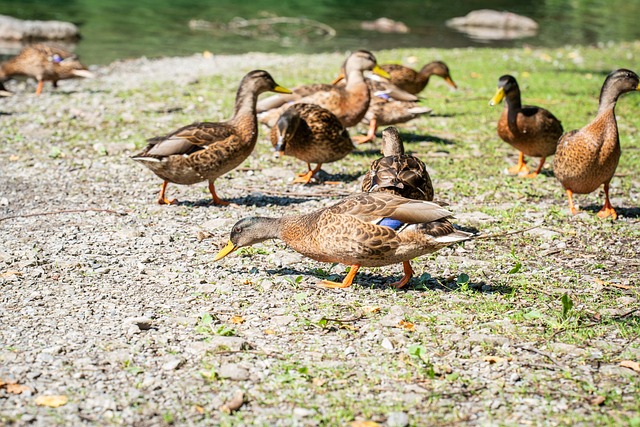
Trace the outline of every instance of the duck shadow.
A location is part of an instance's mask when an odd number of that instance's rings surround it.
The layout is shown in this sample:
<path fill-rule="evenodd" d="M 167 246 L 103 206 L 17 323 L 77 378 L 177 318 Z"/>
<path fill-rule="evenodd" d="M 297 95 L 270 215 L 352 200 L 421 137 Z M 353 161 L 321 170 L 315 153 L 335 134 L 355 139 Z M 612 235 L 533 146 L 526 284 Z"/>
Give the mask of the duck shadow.
<path fill-rule="evenodd" d="M 356 180 L 360 179 L 365 172 L 359 173 L 344 173 L 330 174 L 323 170 L 321 170 L 316 174 L 317 184 L 322 184 L 326 181 L 341 182 L 352 182 Z"/>
<path fill-rule="evenodd" d="M 413 277 L 408 284 L 397 291 L 412 292 L 440 291 L 449 292 L 462 291 L 466 289 L 474 291 L 478 293 L 489 293 L 512 294 L 513 288 L 503 285 L 490 285 L 483 281 L 477 282 L 459 283 L 451 278 L 437 277 L 432 277 L 427 273 L 423 273 L 422 275 Z M 267 274 L 282 276 L 312 276 L 318 279 L 318 281 L 325 280 L 340 282 L 344 279 L 345 273 L 340 274 L 328 272 L 320 269 L 311 269 L 303 271 L 294 268 L 284 267 L 285 268 L 270 269 L 266 270 Z M 356 276 L 352 285 L 375 289 L 383 289 L 400 280 L 402 276 L 391 276 L 363 271 L 359 271 Z"/>
<path fill-rule="evenodd" d="M 309 200 L 312 196 L 311 193 L 309 198 L 301 198 L 282 196 L 271 196 L 262 194 L 258 192 L 241 197 L 229 198 L 224 200 L 236 205 L 261 207 L 270 206 L 287 206 L 295 204 L 303 203 Z M 224 206 L 218 206 L 211 203 L 211 199 L 203 199 L 195 201 L 178 201 L 177 206 L 195 207 L 216 208 L 224 208 Z"/>
<path fill-rule="evenodd" d="M 633 207 L 629 208 L 621 207 L 615 207 L 616 212 L 618 215 L 618 217 L 633 218 L 635 219 L 640 218 L 640 207 Z M 590 205 L 582 207 L 582 210 L 590 212 L 596 214 L 602 209 L 602 205 Z"/>

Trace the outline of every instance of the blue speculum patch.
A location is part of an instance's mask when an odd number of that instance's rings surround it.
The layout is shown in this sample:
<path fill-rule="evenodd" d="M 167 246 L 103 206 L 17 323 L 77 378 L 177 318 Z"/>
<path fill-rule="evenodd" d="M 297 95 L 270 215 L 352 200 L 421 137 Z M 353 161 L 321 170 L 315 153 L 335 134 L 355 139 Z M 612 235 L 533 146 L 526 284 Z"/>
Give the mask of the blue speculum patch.
<path fill-rule="evenodd" d="M 398 230 L 404 223 L 398 220 L 390 218 L 384 218 L 377 224 L 379 225 L 388 227 L 394 230 Z"/>

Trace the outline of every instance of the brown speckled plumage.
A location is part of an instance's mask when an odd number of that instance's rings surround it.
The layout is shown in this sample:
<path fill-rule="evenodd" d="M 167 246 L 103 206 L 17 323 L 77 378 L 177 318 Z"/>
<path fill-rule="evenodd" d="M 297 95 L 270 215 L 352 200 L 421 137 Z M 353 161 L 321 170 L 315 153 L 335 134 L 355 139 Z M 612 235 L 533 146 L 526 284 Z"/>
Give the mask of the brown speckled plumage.
<path fill-rule="evenodd" d="M 348 132 L 333 113 L 317 105 L 301 103 L 291 105 L 281 116 L 271 131 L 271 142 L 277 153 L 282 152 L 286 155 L 295 157 L 307 163 L 310 173 L 302 173 L 296 182 L 308 183 L 316 172 L 320 170 L 322 164 L 336 161 L 342 159 L 352 151 L 354 147 Z M 310 164 L 317 163 L 316 169 L 312 170 Z"/>
<path fill-rule="evenodd" d="M 497 130 L 499 137 L 520 151 L 519 163 L 508 171 L 515 174 L 521 171 L 529 172 L 524 161 L 524 155 L 541 158 L 538 168 L 528 177 L 535 177 L 541 170 L 546 158 L 554 154 L 556 150 L 557 142 L 563 132 L 561 122 L 551 113 L 547 110 L 536 106 L 522 106 L 521 101 L 520 89 L 515 78 L 509 75 L 502 75 L 498 82 L 498 89 L 490 104 L 494 105 L 500 102 L 505 98 L 505 105 L 497 125 Z"/>
<path fill-rule="evenodd" d="M 615 107 L 618 97 L 623 93 L 639 90 L 640 81 L 638 75 L 632 71 L 624 69 L 619 69 L 608 75 L 601 89 L 598 112 L 594 120 L 581 129 L 568 132 L 562 136 L 558 143 L 554 164 L 554 173 L 567 192 L 572 213 L 577 213 L 572 198 L 573 193 L 585 194 L 595 191 L 600 185 L 604 185 L 605 195 L 605 203 L 598 215 L 603 218 L 611 215 L 614 219 L 618 216 L 610 203 L 608 194 L 609 184 L 616 170 L 621 153 L 615 111 Z"/>
<path fill-rule="evenodd" d="M 412 272 L 408 262 L 413 258 L 436 251 L 453 243 L 469 239 L 471 234 L 455 230 L 446 220 L 452 214 L 437 204 L 430 202 L 413 200 L 386 193 L 362 193 L 347 198 L 332 206 L 305 215 L 287 216 L 280 218 L 246 218 L 238 222 L 232 229 L 229 244 L 215 258 L 220 259 L 235 249 L 274 238 L 282 239 L 291 248 L 308 257 L 319 261 L 352 264 L 352 270 L 342 284 L 324 281 L 323 285 L 331 287 L 345 287 L 350 285 L 356 270 L 361 266 L 377 267 L 402 262 L 405 267 L 405 277 L 398 286 L 406 285 Z M 379 224 L 384 217 L 397 220 L 404 224 L 396 229 Z"/>
<path fill-rule="evenodd" d="M 255 107 L 258 95 L 267 91 L 289 91 L 277 85 L 267 71 L 256 70 L 249 73 L 242 79 L 237 92 L 234 114 L 230 120 L 218 123 L 206 122 L 195 123 L 183 127 L 166 135 L 149 139 L 149 145 L 141 152 L 131 158 L 142 163 L 165 181 L 159 203 L 173 203 L 163 197 L 166 182 L 188 185 L 208 180 L 214 203 L 225 204 L 215 195 L 214 180 L 240 165 L 254 149 L 258 133 Z"/>
<path fill-rule="evenodd" d="M 404 154 L 404 148 L 397 129 L 393 127 L 388 127 L 382 133 L 383 141 L 382 145 L 383 157 L 372 162 L 370 170 L 365 176 L 362 183 L 362 192 L 387 192 L 411 199 L 432 201 L 434 196 L 434 192 L 431 180 L 425 164 L 419 159 L 412 155 Z"/>
<path fill-rule="evenodd" d="M 433 61 L 423 66 L 420 71 L 416 71 L 412 68 L 397 64 L 387 64 L 381 65 L 382 69 L 389 73 L 391 83 L 403 90 L 413 94 L 421 92 L 427 85 L 431 76 L 436 75 L 443 78 L 447 84 L 454 88 L 457 87 L 451 78 L 448 66 L 444 62 L 438 61 Z"/>
<path fill-rule="evenodd" d="M 263 100 L 258 104 L 259 118 L 260 122 L 272 127 L 283 112 L 288 108 L 287 103 L 307 103 L 319 105 L 336 115 L 344 127 L 354 126 L 362 120 L 368 108 L 370 100 L 369 90 L 363 76 L 363 71 L 368 70 L 380 72 L 377 66 L 375 57 L 368 51 L 360 50 L 351 54 L 345 62 L 347 71 L 346 86 L 339 86 L 328 84 L 317 84 L 300 87 L 295 89 L 292 95 L 284 96 L 280 95 Z"/>
<path fill-rule="evenodd" d="M 371 95 L 371 99 L 369 107 L 363 121 L 369 124 L 373 122 L 377 126 L 383 126 L 404 123 L 425 114 L 431 113 L 432 109 L 418 103 L 418 98 L 411 94 L 405 92 L 408 96 L 404 96 L 403 91 L 390 84 L 367 79 L 367 83 L 369 87 Z"/>
<path fill-rule="evenodd" d="M 0 65 L 0 81 L 6 80 L 14 76 L 25 76 L 35 78 L 38 82 L 38 87 L 35 94 L 41 94 L 43 81 L 51 81 L 55 88 L 59 80 L 81 77 L 92 77 L 91 73 L 87 71 L 87 67 L 79 62 L 76 55 L 63 49 L 58 48 L 41 44 L 35 44 L 24 47 L 15 57 L 11 58 Z"/>

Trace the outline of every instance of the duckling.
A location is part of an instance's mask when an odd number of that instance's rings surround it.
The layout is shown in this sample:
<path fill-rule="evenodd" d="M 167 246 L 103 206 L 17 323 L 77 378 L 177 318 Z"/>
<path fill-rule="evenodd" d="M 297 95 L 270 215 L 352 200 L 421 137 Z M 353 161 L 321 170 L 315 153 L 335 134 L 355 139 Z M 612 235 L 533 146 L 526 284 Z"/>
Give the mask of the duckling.
<path fill-rule="evenodd" d="M 300 103 L 291 105 L 280 117 L 275 125 L 271 130 L 271 141 L 277 157 L 283 154 L 292 156 L 307 162 L 308 172 L 299 175 L 293 182 L 308 184 L 316 173 L 321 169 L 322 164 L 340 160 L 350 153 L 354 147 L 348 132 L 342 125 L 336 116 L 328 110 L 317 105 Z M 318 163 L 312 171 L 310 163 Z"/>
<path fill-rule="evenodd" d="M 363 177 L 362 192 L 388 192 L 412 199 L 432 201 L 434 196 L 433 186 L 425 164 L 415 156 L 404 153 L 404 147 L 397 128 L 389 127 L 382 131 L 382 150 L 384 157 L 376 160 L 371 164 L 370 171 Z"/>
<path fill-rule="evenodd" d="M 294 89 L 294 95 L 270 97 L 260 102 L 258 106 L 258 112 L 262 112 L 259 117 L 260 122 L 272 127 L 287 107 L 289 103 L 305 103 L 316 104 L 332 112 L 340 121 L 344 127 L 352 127 L 361 121 L 369 107 L 370 97 L 369 91 L 363 75 L 364 70 L 370 70 L 387 78 L 388 74 L 382 70 L 377 65 L 375 56 L 370 52 L 365 50 L 357 50 L 347 58 L 345 65 L 347 73 L 346 86 L 337 86 L 329 84 L 320 84 L 304 86 Z"/>
<path fill-rule="evenodd" d="M 213 259 L 219 260 L 238 248 L 252 245 L 270 239 L 279 238 L 296 251 L 317 261 L 352 265 L 351 269 L 342 282 L 323 280 L 318 285 L 330 288 L 345 288 L 351 285 L 360 266 L 372 267 L 381 266 L 402 262 L 404 271 L 404 278 L 390 285 L 399 288 L 405 286 L 414 274 L 409 260 L 422 255 L 432 253 L 444 247 L 472 238 L 473 234 L 456 230 L 447 219 L 453 214 L 435 203 L 409 199 L 392 194 L 391 193 L 362 193 L 351 196 L 329 207 L 306 214 L 285 216 L 280 218 L 254 217 L 242 219 L 233 226 L 228 244 Z"/>
<path fill-rule="evenodd" d="M 62 49 L 41 44 L 34 44 L 23 48 L 16 56 L 0 64 L 0 81 L 4 81 L 14 76 L 21 75 L 36 78 L 38 85 L 35 94 L 40 95 L 43 89 L 44 81 L 51 81 L 54 88 L 57 87 L 57 82 L 60 80 L 78 77 L 90 78 L 94 77 L 93 73 L 89 72 L 85 66 L 79 62 L 76 55 Z"/>
<path fill-rule="evenodd" d="M 497 125 L 497 130 L 499 137 L 520 151 L 518 164 L 508 169 L 509 174 L 527 173 L 526 177 L 533 178 L 540 173 L 547 157 L 555 153 L 558 140 L 564 131 L 560 121 L 548 110 L 535 106 L 522 106 L 519 87 L 515 78 L 510 75 L 502 75 L 498 81 L 498 90 L 490 102 L 491 106 L 498 104 L 506 97 L 505 106 Z M 535 172 L 530 173 L 524 159 L 525 155 L 542 158 Z"/>
<path fill-rule="evenodd" d="M 610 73 L 605 80 L 600 93 L 598 111 L 596 117 L 589 124 L 578 130 L 573 130 L 563 135 L 558 142 L 554 165 L 554 174 L 566 191 L 571 213 L 575 215 L 579 212 L 575 207 L 573 201 L 573 193 L 584 194 L 591 193 L 601 185 L 604 185 L 605 203 L 597 215 L 601 218 L 611 217 L 616 220 L 617 214 L 609 199 L 609 185 L 617 167 L 621 152 L 615 112 L 616 103 L 620 95 L 629 92 L 640 90 L 640 79 L 635 72 L 625 69 L 619 69 Z"/>
<path fill-rule="evenodd" d="M 132 157 L 133 160 L 140 162 L 164 180 L 158 202 L 160 204 L 176 204 L 178 200 L 168 200 L 165 194 L 168 182 L 189 185 L 208 180 L 213 205 L 226 205 L 230 203 L 219 198 L 216 193 L 214 183 L 217 178 L 239 166 L 252 152 L 256 144 L 258 132 L 256 114 L 256 104 L 259 94 L 269 91 L 281 93 L 290 93 L 289 89 L 279 86 L 267 71 L 255 70 L 245 75 L 238 87 L 233 118 L 223 122 L 201 122 L 188 125 L 166 135 L 148 139 L 149 143 L 142 152 Z"/>
<path fill-rule="evenodd" d="M 403 90 L 412 94 L 419 94 L 427 85 L 431 76 L 436 75 L 443 78 L 448 85 L 457 90 L 457 86 L 451 77 L 448 66 L 443 61 L 433 61 L 423 66 L 419 72 L 412 69 L 412 68 L 397 64 L 385 64 L 380 67 L 390 75 L 390 82 Z"/>

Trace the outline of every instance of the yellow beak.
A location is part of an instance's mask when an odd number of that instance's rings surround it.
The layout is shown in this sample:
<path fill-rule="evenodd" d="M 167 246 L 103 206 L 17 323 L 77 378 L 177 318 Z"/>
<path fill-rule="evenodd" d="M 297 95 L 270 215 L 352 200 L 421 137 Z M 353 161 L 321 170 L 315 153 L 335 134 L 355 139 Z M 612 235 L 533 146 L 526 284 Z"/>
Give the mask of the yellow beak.
<path fill-rule="evenodd" d="M 499 103 L 504 99 L 505 95 L 504 88 L 500 88 L 499 87 L 496 93 L 490 101 L 489 106 L 493 106 Z"/>
<path fill-rule="evenodd" d="M 216 255 L 214 258 L 214 261 L 217 261 L 221 259 L 237 249 L 237 248 L 230 240 L 225 247 L 221 250 Z"/>
<path fill-rule="evenodd" d="M 292 91 L 284 87 L 278 86 L 280 85 L 276 85 L 276 87 L 272 90 L 275 92 L 280 93 L 291 94 L 292 92 Z"/>
<path fill-rule="evenodd" d="M 385 78 L 389 79 L 392 77 L 387 72 L 377 65 L 373 68 L 372 72 L 380 76 Z"/>
<path fill-rule="evenodd" d="M 332 81 L 331 84 L 334 85 L 338 83 L 345 78 L 345 77 L 344 73 L 340 73 L 337 78 Z"/>
<path fill-rule="evenodd" d="M 450 76 L 446 76 L 444 80 L 450 86 L 455 89 L 457 89 L 457 86 Z"/>

